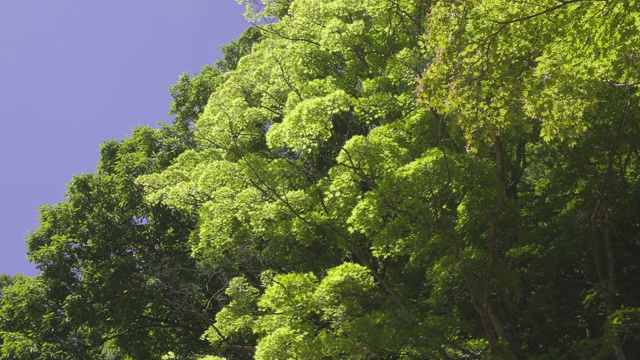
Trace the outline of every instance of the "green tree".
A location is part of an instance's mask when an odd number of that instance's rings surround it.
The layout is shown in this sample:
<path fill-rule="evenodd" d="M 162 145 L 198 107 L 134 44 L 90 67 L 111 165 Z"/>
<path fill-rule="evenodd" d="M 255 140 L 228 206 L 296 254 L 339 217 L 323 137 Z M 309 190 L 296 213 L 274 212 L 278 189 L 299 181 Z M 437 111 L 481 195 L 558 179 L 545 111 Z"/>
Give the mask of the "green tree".
<path fill-rule="evenodd" d="M 0 300 L 0 334 L 2 338 L 0 355 L 4 359 L 65 359 L 64 352 L 59 349 L 68 349 L 67 356 L 72 356 L 78 354 L 73 348 L 72 337 L 77 336 L 82 336 L 85 329 L 71 329 L 63 313 L 54 311 L 55 307 L 48 297 L 48 288 L 40 277 L 29 278 L 25 277 L 16 277 L 12 286 L 7 289 Z M 68 332 L 71 336 L 65 339 L 58 337 L 60 332 Z M 59 332 L 43 331 L 45 329 L 59 329 Z"/>
<path fill-rule="evenodd" d="M 180 356 L 192 357 L 207 348 L 207 343 L 199 339 L 217 309 L 215 299 L 216 293 L 225 281 L 218 274 L 198 265 L 198 260 L 190 257 L 189 236 L 198 214 L 172 210 L 159 205 L 149 206 L 142 201 L 142 188 L 133 182 L 137 176 L 159 171 L 167 167 L 177 155 L 194 146 L 193 134 L 190 128 L 203 110 L 209 96 L 221 82 L 225 72 L 235 67 L 238 59 L 259 39 L 259 33 L 250 28 L 236 41 L 222 48 L 224 58 L 191 78 L 183 74 L 170 91 L 174 100 L 169 113 L 175 116 L 174 125 L 164 125 L 159 129 L 137 128 L 129 140 L 105 142 L 102 146 L 100 162 L 95 174 L 76 175 L 68 188 L 67 200 L 58 205 L 42 207 L 40 226 L 29 237 L 29 256 L 43 273 L 27 285 L 20 282 L 5 300 L 1 307 L 3 336 L 6 342 L 1 353 L 3 358 L 71 358 L 140 359 L 157 358 L 171 349 Z M 36 286 L 40 296 L 31 296 L 29 291 Z"/>
<path fill-rule="evenodd" d="M 4 358 L 13 358 L 13 351 L 29 351 L 27 346 L 35 346 L 39 358 L 98 358 L 106 345 L 120 349 L 122 353 L 136 359 L 156 358 L 170 349 L 185 355 L 196 353 L 206 348 L 206 343 L 199 340 L 216 308 L 206 309 L 206 304 L 216 291 L 217 281 L 210 272 L 198 269 L 196 260 L 190 257 L 188 241 L 190 230 L 196 220 L 193 216 L 159 206 L 148 206 L 143 202 L 141 188 L 133 182 L 138 175 L 151 173 L 165 167 L 186 148 L 184 138 L 191 135 L 172 125 L 157 130 L 143 127 L 135 130 L 130 139 L 106 142 L 102 145 L 100 163 L 95 174 L 76 175 L 67 190 L 67 201 L 42 208 L 39 228 L 31 233 L 28 240 L 29 256 L 42 273 L 36 278 L 13 285 L 3 301 Z M 30 317 L 10 309 L 29 309 Z M 31 317 L 44 318 L 31 323 Z M 33 296 L 24 291 L 35 292 Z"/>
<path fill-rule="evenodd" d="M 438 129 L 430 112 L 416 105 L 415 80 L 424 67 L 423 20 L 429 4 L 415 1 L 357 1 L 292 1 L 278 22 L 260 27 L 263 37 L 213 94 L 194 128 L 199 148 L 183 153 L 167 171 L 139 178 L 149 192 L 148 201 L 199 213 L 199 223 L 192 236 L 194 254 L 208 262 L 207 266 L 242 275 L 228 290 L 229 304 L 206 335 L 223 353 L 230 346 L 255 346 L 257 358 L 321 358 L 326 351 L 336 357 L 420 357 L 472 356 L 483 347 L 469 330 L 456 327 L 465 320 L 444 309 L 433 309 L 426 274 L 443 243 L 415 218 L 434 213 L 432 201 L 447 204 L 458 196 L 448 189 L 422 204 L 417 195 L 428 197 L 439 179 L 446 178 L 446 161 L 455 161 L 438 151 Z M 315 309 L 313 297 L 324 288 L 338 287 L 342 278 L 362 301 L 353 301 L 353 313 L 340 308 L 339 301 L 346 301 L 350 293 L 336 294 L 335 305 Z M 371 279 L 360 283 L 343 274 L 351 263 Z M 270 296 L 280 285 L 293 299 L 293 305 L 281 304 Z M 425 179 L 423 169 L 433 167 L 434 179 Z M 458 301 L 465 310 L 469 302 Z M 287 316 L 267 316 L 286 312 Z"/>
<path fill-rule="evenodd" d="M 628 254 L 638 254 L 638 230 L 629 201 L 637 198 L 637 103 L 638 63 L 638 3 L 631 1 L 547 1 L 532 3 L 495 0 L 479 3 L 468 1 L 439 2 L 430 10 L 427 40 L 433 59 L 421 79 L 422 102 L 449 124 L 449 131 L 460 131 L 465 138 L 467 149 L 477 157 L 489 159 L 504 189 L 495 201 L 497 230 L 505 232 L 506 238 L 487 242 L 489 261 L 484 277 L 496 285 L 478 291 L 468 280 L 469 294 L 489 295 L 477 312 L 488 318 L 483 328 L 494 354 L 503 353 L 499 348 L 501 342 L 509 343 L 511 357 L 533 356 L 588 358 L 593 357 L 623 359 L 637 351 L 638 343 L 630 325 L 624 334 L 609 331 L 622 308 L 638 308 L 636 278 L 627 274 L 638 265 Z M 499 290 L 492 264 L 499 261 L 517 274 L 517 285 Z M 499 293 L 519 296 L 512 299 L 500 299 Z M 497 306 L 510 311 L 494 311 Z"/>
<path fill-rule="evenodd" d="M 2 297 L 2 294 L 5 288 L 9 287 L 14 281 L 15 277 L 9 275 L 3 274 L 1 274 L 0 277 L 0 297 Z"/>
<path fill-rule="evenodd" d="M 223 82 L 225 78 L 224 74 L 236 68 L 240 58 L 249 53 L 253 44 L 258 43 L 261 37 L 261 32 L 255 27 L 249 27 L 238 39 L 220 47 L 223 57 L 217 60 L 214 65 L 208 65 L 203 67 L 200 72 L 191 77 L 187 73 L 180 75 L 178 82 L 171 87 L 169 91 L 173 99 L 170 109 L 169 114 L 174 116 L 174 123 L 187 129 L 197 121 L 199 116 L 204 110 L 209 98 L 216 88 Z"/>
<path fill-rule="evenodd" d="M 266 1 L 248 13 L 278 20 L 260 27 L 264 38 L 215 91 L 195 127 L 198 149 L 185 153 L 165 172 L 138 179 L 148 189 L 148 201 L 200 213 L 199 223 L 193 234 L 193 251 L 215 269 L 233 269 L 242 273 L 228 288 L 229 304 L 206 335 L 216 346 L 255 344 L 257 358 L 385 357 L 498 358 L 615 357 L 622 360 L 637 347 L 634 316 L 637 304 L 634 254 L 638 253 L 638 232 L 631 205 L 637 198 L 637 132 L 634 120 L 636 5 L 631 2 L 568 1 L 536 4 L 504 2 L 332 1 Z M 352 289 L 376 301 L 359 304 L 358 328 L 328 317 L 314 299 L 317 287 L 348 262 L 364 267 L 376 285 L 374 289 Z M 332 350 L 323 346 L 323 338 L 347 344 Z M 274 299 L 275 290 L 283 291 L 282 301 Z M 413 82 L 420 75 L 417 98 Z"/>
<path fill-rule="evenodd" d="M 192 77 L 183 75 L 171 90 L 176 123 L 157 130 L 138 128 L 130 139 L 105 143 L 96 174 L 75 176 L 64 203 L 43 209 L 40 228 L 29 236 L 30 256 L 44 272 L 38 278 L 17 278 L 0 302 L 4 358 L 177 358 L 230 359 L 633 359 L 640 349 L 640 279 L 637 275 L 640 238 L 637 204 L 640 200 L 638 69 L 640 8 L 634 0 L 544 2 L 376 0 L 248 0 L 248 17 L 259 24 L 222 49 L 223 58 Z"/>

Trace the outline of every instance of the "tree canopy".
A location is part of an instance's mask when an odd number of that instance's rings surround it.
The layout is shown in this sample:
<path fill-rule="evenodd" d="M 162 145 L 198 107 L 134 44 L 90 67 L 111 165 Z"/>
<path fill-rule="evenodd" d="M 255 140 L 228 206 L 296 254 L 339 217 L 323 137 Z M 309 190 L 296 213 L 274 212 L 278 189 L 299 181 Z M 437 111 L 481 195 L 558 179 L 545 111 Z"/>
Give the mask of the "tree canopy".
<path fill-rule="evenodd" d="M 182 75 L 172 89 L 174 123 L 155 129 L 138 127 L 128 139 L 103 143 L 97 172 L 73 177 L 64 203 L 41 208 L 40 226 L 28 236 L 29 256 L 42 272 L 38 277 L 1 280 L 6 287 L 0 300 L 0 358 L 9 359 L 502 359 L 636 359 L 640 349 L 640 222 L 636 205 L 640 202 L 639 4 L 630 0 L 511 1 L 329 0 L 248 1 L 247 17 L 257 24 L 222 49 L 223 57 L 194 76 Z"/>

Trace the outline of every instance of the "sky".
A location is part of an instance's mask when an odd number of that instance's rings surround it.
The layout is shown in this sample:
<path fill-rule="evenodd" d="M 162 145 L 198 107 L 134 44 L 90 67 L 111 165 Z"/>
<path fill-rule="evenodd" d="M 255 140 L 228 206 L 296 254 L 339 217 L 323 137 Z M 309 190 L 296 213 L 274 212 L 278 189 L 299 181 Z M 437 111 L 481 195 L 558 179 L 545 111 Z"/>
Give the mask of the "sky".
<path fill-rule="evenodd" d="M 129 135 L 133 127 L 172 121 L 167 114 L 171 101 L 168 90 L 181 73 L 195 74 L 203 65 L 213 63 L 220 55 L 218 47 L 238 37 L 249 24 L 243 17 L 244 7 L 230 0 L 0 0 L 0 274 L 22 273 L 29 276 L 37 274 L 36 267 L 26 259 L 25 236 L 38 225 L 38 206 L 63 202 L 66 185 L 75 174 L 92 172 L 97 164 L 100 142 L 111 139 L 122 139 Z"/>

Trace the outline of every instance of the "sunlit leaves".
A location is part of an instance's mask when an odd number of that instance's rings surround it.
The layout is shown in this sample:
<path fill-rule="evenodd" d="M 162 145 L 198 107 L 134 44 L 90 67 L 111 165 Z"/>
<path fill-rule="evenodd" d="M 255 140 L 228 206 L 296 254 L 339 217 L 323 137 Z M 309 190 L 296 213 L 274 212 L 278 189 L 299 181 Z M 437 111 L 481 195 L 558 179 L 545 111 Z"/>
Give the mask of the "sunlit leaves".
<path fill-rule="evenodd" d="M 481 6 L 466 1 L 438 3 L 431 11 L 428 43 L 435 57 L 422 79 L 423 96 L 426 102 L 444 112 L 456 114 L 469 139 L 478 140 L 490 138 L 494 133 L 520 129 L 529 130 L 534 122 L 543 121 L 541 134 L 547 141 L 556 138 L 568 140 L 576 137 L 588 129 L 589 125 L 585 117 L 599 101 L 599 90 L 612 86 L 628 86 L 637 82 L 638 77 L 636 61 L 638 28 L 635 22 L 636 4 L 620 1 L 609 2 L 585 1 L 554 2 L 546 1 L 534 4 L 499 1 L 484 2 Z"/>
<path fill-rule="evenodd" d="M 358 327 L 364 325 L 360 318 L 370 311 L 372 297 L 376 292 L 376 286 L 371 276 L 364 267 L 349 262 L 328 271 L 326 277 L 319 281 L 315 275 L 308 273 L 295 273 L 276 275 L 265 271 L 262 276 L 262 285 L 265 289 L 262 295 L 243 278 L 237 278 L 231 281 L 227 293 L 232 299 L 228 306 L 218 314 L 216 326 L 226 338 L 233 339 L 251 329 L 254 333 L 263 335 L 257 345 L 255 357 L 259 359 L 284 359 L 301 356 L 307 359 L 320 359 L 325 356 L 357 356 L 366 346 L 362 344 L 363 339 L 352 338 L 349 334 Z M 211 328 L 206 335 L 211 341 L 221 342 L 222 338 Z M 318 332 L 317 326 L 326 327 Z"/>
<path fill-rule="evenodd" d="M 350 98 L 342 91 L 338 90 L 323 97 L 318 97 L 305 100 L 301 102 L 284 117 L 282 123 L 276 123 L 271 126 L 267 133 L 267 143 L 273 149 L 285 149 L 303 154 L 314 150 L 319 144 L 328 140 L 332 134 L 332 120 L 333 116 L 349 110 L 350 106 Z"/>

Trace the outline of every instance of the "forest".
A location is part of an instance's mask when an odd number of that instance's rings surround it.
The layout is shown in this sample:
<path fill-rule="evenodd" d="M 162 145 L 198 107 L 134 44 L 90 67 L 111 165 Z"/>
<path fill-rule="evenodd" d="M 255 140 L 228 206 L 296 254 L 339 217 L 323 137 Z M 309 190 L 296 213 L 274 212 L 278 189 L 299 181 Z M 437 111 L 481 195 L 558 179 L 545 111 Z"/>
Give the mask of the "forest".
<path fill-rule="evenodd" d="M 237 39 L 221 47 L 223 57 L 192 75 L 183 74 L 170 89 L 172 122 L 155 128 L 137 127 L 127 139 L 103 142 L 95 173 L 72 176 L 64 202 L 40 208 L 39 226 L 27 236 L 28 256 L 41 272 L 36 277 L 0 276 L 0 359 L 117 359 L 282 360 L 369 359 L 640 360 L 640 0 L 243 0 L 251 26 Z"/>

